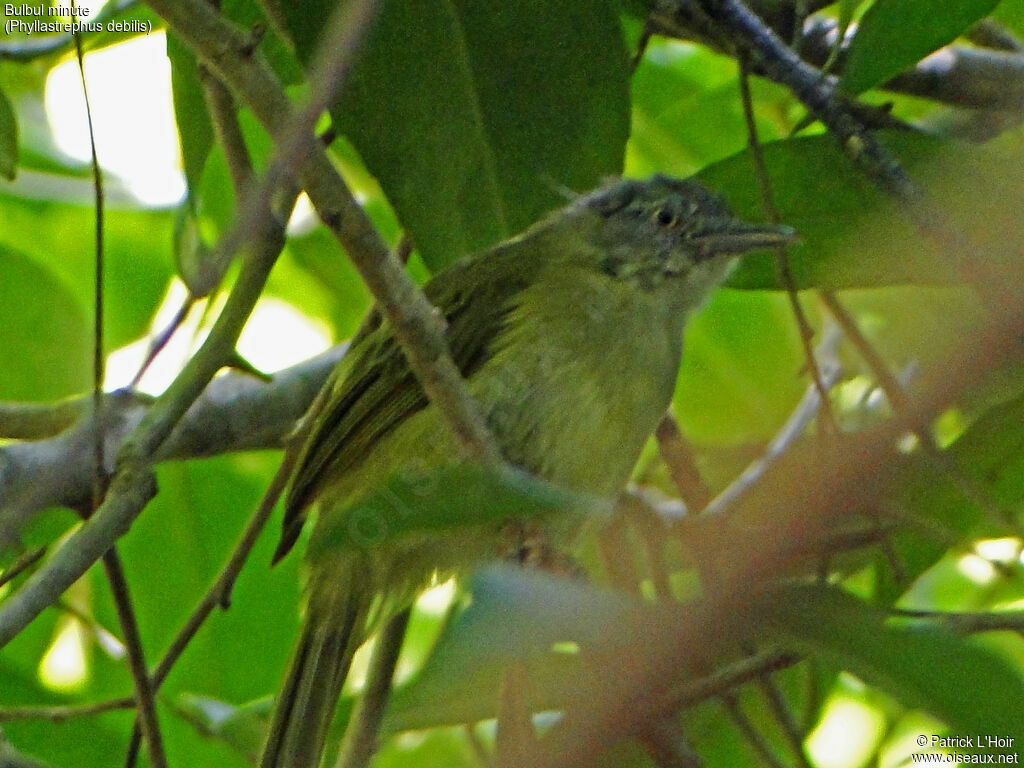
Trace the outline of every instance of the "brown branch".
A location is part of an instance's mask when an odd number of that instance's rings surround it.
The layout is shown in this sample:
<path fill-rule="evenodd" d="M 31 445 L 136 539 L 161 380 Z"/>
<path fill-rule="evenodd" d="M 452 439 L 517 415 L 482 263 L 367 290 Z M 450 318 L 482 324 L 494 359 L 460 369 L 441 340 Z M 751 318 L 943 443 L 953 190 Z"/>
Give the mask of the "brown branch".
<path fill-rule="evenodd" d="M 544 768 L 586 764 L 610 741 L 639 730 L 640 725 L 663 712 L 680 668 L 709 664 L 733 632 L 742 632 L 750 608 L 756 606 L 762 593 L 759 588 L 794 566 L 793 553 L 806 535 L 822 530 L 831 517 L 875 504 L 883 487 L 881 470 L 892 462 L 897 438 L 906 428 L 896 420 L 868 432 L 847 435 L 831 450 L 817 451 L 810 461 L 779 466 L 768 484 L 747 496 L 731 517 L 729 567 L 712 597 L 686 606 L 685 619 L 651 625 L 645 633 L 645 654 L 631 654 L 611 673 L 587 685 L 587 691 L 542 741 L 543 753 L 535 764 Z M 1024 356 L 1024 302 L 1018 301 L 1010 309 L 994 313 L 993 321 L 954 343 L 946 357 L 921 372 L 907 419 L 921 424 L 935 417 L 988 372 Z M 1020 294 L 1019 281 L 1007 277 L 1008 288 Z"/>
<path fill-rule="evenodd" d="M 822 418 L 820 422 L 824 434 L 836 434 L 838 429 L 831 405 L 831 400 L 812 346 L 814 332 L 800 302 L 786 246 L 780 246 L 774 249 L 774 258 L 777 280 L 786 292 L 799 335 L 806 365 L 819 396 Z M 781 223 L 764 160 L 753 110 L 753 104 L 749 86 L 749 73 L 746 58 L 741 56 L 739 80 L 742 106 L 746 125 L 748 145 L 761 198 L 763 209 L 768 221 L 774 224 Z"/>
<path fill-rule="evenodd" d="M 71 719 L 93 716 L 120 709 L 132 709 L 135 705 L 135 699 L 130 696 L 87 704 L 75 705 L 0 707 L 0 723 L 18 720 L 30 719 L 43 720 L 56 723 L 65 722 Z"/>
<path fill-rule="evenodd" d="M 835 82 L 799 57 L 740 0 L 664 0 L 658 5 L 676 8 L 680 14 L 696 12 L 707 21 L 728 49 L 745 57 L 758 72 L 788 89 L 828 130 L 854 165 L 878 188 L 891 197 L 919 233 L 967 284 L 974 286 L 990 305 L 1008 308 L 1015 299 L 1002 280 L 994 259 L 980 260 L 976 258 L 977 248 L 948 222 L 948 218 L 912 180 L 900 164 L 870 131 L 849 99 L 837 91 Z"/>
<path fill-rule="evenodd" d="M 341 344 L 324 353 L 276 374 L 270 385 L 243 374 L 229 373 L 215 380 L 185 414 L 155 458 L 159 461 L 210 456 L 238 450 L 280 448 L 347 347 Z M 87 416 L 76 428 L 49 440 L 0 446 L 0 546 L 12 546 L 18 531 L 37 512 L 56 506 L 80 507 L 89 500 L 91 478 L 89 401 L 88 397 L 56 405 L 58 411 L 69 409 Z M 109 422 L 104 430 L 107 440 L 106 456 L 113 456 L 153 405 L 153 399 L 126 392 L 107 394 L 104 411 Z"/>
<path fill-rule="evenodd" d="M 697 467 L 693 450 L 682 434 L 677 421 L 671 413 L 667 413 L 659 423 L 655 433 L 661 457 L 668 470 L 673 483 L 690 512 L 697 513 L 704 509 L 711 500 L 711 494 L 703 480 Z"/>
<path fill-rule="evenodd" d="M 908 396 L 881 356 L 862 332 L 856 322 L 833 291 L 818 291 L 823 303 L 867 364 L 896 414 L 902 416 L 908 411 L 910 401 Z M 918 439 L 926 456 L 932 464 L 940 473 L 952 479 L 966 499 L 976 504 L 998 525 L 1016 527 L 1013 513 L 999 505 L 986 490 L 967 477 L 947 453 L 943 452 L 928 429 L 920 424 L 911 424 L 911 430 Z"/>
<path fill-rule="evenodd" d="M 134 699 L 140 716 L 141 730 L 146 743 L 150 760 L 156 768 L 168 768 L 154 700 L 154 689 L 149 678 L 142 643 L 126 577 L 115 547 L 111 547 L 103 556 L 104 567 L 111 589 L 116 610 L 124 637 L 124 642 L 134 687 Z"/>

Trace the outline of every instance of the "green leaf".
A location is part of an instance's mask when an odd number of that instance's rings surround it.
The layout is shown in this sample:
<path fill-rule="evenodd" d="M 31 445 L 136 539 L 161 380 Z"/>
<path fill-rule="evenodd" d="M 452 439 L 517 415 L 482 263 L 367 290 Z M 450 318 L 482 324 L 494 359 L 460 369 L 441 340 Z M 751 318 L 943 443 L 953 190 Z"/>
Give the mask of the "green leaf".
<path fill-rule="evenodd" d="M 644 631 L 655 612 L 623 594 L 608 592 L 541 573 L 506 567 L 490 567 L 475 576 L 470 587 L 471 598 L 461 612 L 447 625 L 426 664 L 414 679 L 394 692 L 385 721 L 385 730 L 394 731 L 475 722 L 496 716 L 499 688 L 510 664 L 524 664 L 531 682 L 527 693 L 533 711 L 558 708 L 578 689 L 584 669 L 581 654 L 559 649 L 559 643 L 575 643 L 589 653 L 609 653 L 642 641 Z"/>
<path fill-rule="evenodd" d="M 492 526 L 509 519 L 528 519 L 549 513 L 584 508 L 598 512 L 606 502 L 565 491 L 517 470 L 495 471 L 460 462 L 421 472 L 399 472 L 356 504 L 311 544 L 306 557 L 314 559 L 326 551 L 360 550 L 383 546 L 402 535 L 437 535 L 438 532 Z"/>
<path fill-rule="evenodd" d="M 165 292 L 171 275 L 171 214 L 166 211 L 140 211 L 109 207 L 105 219 L 105 325 L 108 351 L 138 338 L 146 333 L 153 314 Z M 92 207 L 60 202 L 38 201 L 0 194 L 0 249 L 8 248 L 29 257 L 63 284 L 63 289 L 77 300 L 76 320 L 83 334 L 91 327 L 95 250 L 95 214 Z M 46 345 L 40 331 L 35 331 L 33 341 Z M 76 364 L 75 351 L 63 361 L 69 365 Z"/>
<path fill-rule="evenodd" d="M 211 697 L 182 692 L 176 699 L 175 708 L 179 714 L 191 722 L 205 735 L 221 740 L 252 761 L 256 761 L 265 738 L 266 718 L 271 704 L 266 698 L 240 707 Z"/>
<path fill-rule="evenodd" d="M 268 284 L 268 294 L 278 296 L 307 311 L 317 311 L 319 315 L 329 318 L 333 326 L 335 338 L 348 338 L 356 331 L 370 303 L 370 294 L 351 262 L 340 253 L 336 241 L 323 227 L 318 227 L 308 234 L 289 238 L 285 251 L 275 268 Z"/>
<path fill-rule="evenodd" d="M 12 106 L 4 91 L 0 88 L 0 175 L 9 180 L 13 180 L 16 174 L 18 162 L 18 128 L 17 119 Z"/>
<path fill-rule="evenodd" d="M 41 400 L 58 399 L 85 390 L 91 380 L 91 334 L 80 305 L 58 278 L 21 252 L 0 245 L 0 320 L 4 341 L 0 346 L 0 399 Z"/>
<path fill-rule="evenodd" d="M 938 470 L 933 461 L 916 455 L 907 458 L 893 475 L 894 495 L 897 506 L 908 519 L 920 521 L 920 526 L 911 525 L 908 530 L 897 530 L 890 540 L 907 579 L 916 580 L 947 553 L 950 541 L 921 535 L 920 531 L 935 527 L 966 542 L 980 538 L 1001 536 L 1006 533 L 970 499 L 966 498 L 961 484 Z M 1024 395 L 994 406 L 977 419 L 946 451 L 949 460 L 971 483 L 980 488 L 997 504 L 1019 516 L 1024 509 L 1024 432 L 1019 428 L 1024 421 Z M 885 575 L 876 598 L 892 603 L 906 590 L 898 584 L 891 583 L 890 568 L 884 562 L 880 572 Z M 934 607 L 964 609 L 968 593 L 981 587 L 967 584 L 958 570 L 956 596 L 958 605 L 938 605 Z M 910 595 L 928 595 L 925 605 L 935 604 L 934 583 L 912 585 Z M 910 599 L 913 604 L 923 604 L 918 600 Z"/>
<path fill-rule="evenodd" d="M 166 649 L 233 549 L 280 457 L 274 451 L 158 465 L 157 476 L 161 491 L 119 547 L 130 582 L 143 641 L 147 648 Z M 162 692 L 173 695 L 184 690 L 211 692 L 228 701 L 254 699 L 277 687 L 297 627 L 297 557 L 271 571 L 268 567 L 275 536 L 265 534 L 251 556 L 246 576 L 237 583 L 231 610 L 210 619 L 188 648 Z M 106 626 L 117 627 L 117 618 L 105 584 L 97 583 L 96 615 Z"/>
<path fill-rule="evenodd" d="M 781 221 L 797 229 L 802 241 L 787 249 L 796 286 L 834 289 L 905 284 L 960 283 L 947 255 L 938 253 L 912 225 L 893 200 L 877 190 L 826 135 L 778 141 L 764 146 L 763 154 Z M 1020 240 L 1017 212 L 1024 203 L 1024 159 L 1010 141 L 980 147 L 944 141 L 909 132 L 881 132 L 879 138 L 930 196 L 937 209 L 974 247 L 971 253 L 953 255 L 967 262 L 976 253 L 986 253 L 985 268 L 1005 268 L 1010 275 L 1016 267 L 1016 254 L 1004 244 Z M 749 154 L 745 151 L 705 168 L 697 177 L 722 194 L 737 214 L 751 221 L 763 220 L 761 199 Z M 727 285 L 751 289 L 779 289 L 773 255 L 761 251 L 745 256 Z"/>
<path fill-rule="evenodd" d="M 795 649 L 816 654 L 849 671 L 911 707 L 923 709 L 940 717 L 958 734 L 996 734 L 1014 737 L 1020 745 L 1024 730 L 1019 714 L 1024 704 L 1024 678 L 1001 658 L 940 627 L 892 625 L 884 614 L 831 586 L 793 586 L 777 589 L 766 603 L 771 609 L 766 621 L 769 630 Z"/>
<path fill-rule="evenodd" d="M 213 127 L 205 103 L 199 78 L 196 59 L 190 47 L 174 32 L 168 31 L 166 37 L 167 55 L 171 65 L 172 95 L 186 181 L 190 190 L 198 188 L 199 180 L 214 139 Z"/>
<path fill-rule="evenodd" d="M 628 62 L 617 17 L 605 0 L 573 0 L 553 4 L 539 0 L 493 5 L 454 0 L 389 1 L 379 4 L 378 18 L 331 114 L 341 131 L 351 140 L 389 198 L 428 266 L 435 271 L 524 228 L 549 210 L 563 203 L 562 189 L 584 190 L 596 186 L 605 175 L 619 173 L 629 127 Z M 300 57 L 308 64 L 324 19 L 328 18 L 334 3 L 288 3 L 283 6 Z"/>
<path fill-rule="evenodd" d="M 691 440 L 708 445 L 733 445 L 766 441 L 782 426 L 805 391 L 806 383 L 800 375 L 804 361 L 797 328 L 786 296 L 765 292 L 722 290 L 716 293 L 706 307 L 688 321 L 685 333 L 685 348 L 672 406 L 684 431 Z"/>
<path fill-rule="evenodd" d="M 197 61 L 193 52 L 175 33 L 167 31 L 167 54 L 171 64 L 173 101 L 180 140 L 185 174 L 189 190 L 194 193 L 198 189 L 202 172 L 214 143 L 214 131 L 204 96 Z M 292 84 L 301 80 L 301 69 L 287 45 L 267 22 L 257 5 L 249 0 L 228 0 L 222 4 L 221 11 L 226 18 L 246 28 L 261 28 L 260 52 L 268 60 L 279 79 L 285 84 Z"/>
<path fill-rule="evenodd" d="M 998 0 L 959 0 L 955 2 L 936 2 L 932 0 L 877 0 L 863 16 L 851 45 L 839 83 L 841 88 L 851 94 L 857 94 L 882 83 L 911 66 L 928 54 L 951 42 L 978 21 L 991 13 L 999 3 Z"/>

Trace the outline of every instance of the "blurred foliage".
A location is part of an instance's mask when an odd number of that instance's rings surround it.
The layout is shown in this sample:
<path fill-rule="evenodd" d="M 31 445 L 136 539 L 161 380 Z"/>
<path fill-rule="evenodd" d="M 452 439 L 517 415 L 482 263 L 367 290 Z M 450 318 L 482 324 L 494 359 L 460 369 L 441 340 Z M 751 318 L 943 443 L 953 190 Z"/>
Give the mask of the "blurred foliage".
<path fill-rule="evenodd" d="M 394 245 L 404 230 L 415 245 L 409 269 L 419 282 L 461 256 L 508 236 L 608 175 L 696 174 L 748 219 L 765 218 L 751 162 L 734 60 L 693 44 L 653 38 L 634 71 L 629 66 L 650 2 L 597 0 L 484 4 L 451 0 L 386 1 L 330 117 L 341 135 L 330 147 L 335 161 L 385 238 Z M 1024 606 L 1024 570 L 1013 526 L 997 523 L 918 447 L 911 446 L 878 478 L 887 507 L 877 513 L 901 522 L 890 538 L 834 557 L 826 584 L 779 587 L 749 624 L 749 641 L 786 647 L 809 658 L 772 676 L 806 736 L 811 763 L 841 768 L 905 763 L 919 733 L 992 733 L 1024 739 L 1024 643 L 1019 632 L 993 632 L 970 638 L 931 624 L 885 621 L 886 609 L 986 611 Z M 595 568 L 596 589 L 526 573 L 488 570 L 461 588 L 451 609 L 424 601 L 414 617 L 377 767 L 479 765 L 464 723 L 489 747 L 508 661 L 523 664 L 536 710 L 557 711 L 592 670 L 592 658 L 641 653 L 650 624 L 687 623 L 686 605 L 645 605 L 608 589 Z M 754 116 L 781 219 L 802 234 L 789 259 L 812 326 L 823 327 L 827 315 L 812 289 L 835 289 L 890 369 L 913 387 L 915 373 L 936 361 L 987 317 L 983 304 L 816 126 L 791 137 L 805 112 L 784 89 L 753 81 Z M 42 103 L 46 74 L 69 53 L 69 40 L 43 55 L 13 55 L 40 37 L 6 35 L 0 39 L 0 177 L 0 220 L 0 400 L 49 401 L 86 391 L 91 379 L 93 229 L 85 168 L 56 151 Z M 754 254 L 690 324 L 673 408 L 707 484 L 717 492 L 763 450 L 808 389 L 800 336 L 770 254 Z M 270 570 L 277 516 L 238 581 L 230 609 L 209 619 L 160 690 L 159 715 L 172 765 L 244 766 L 251 762 L 298 625 L 300 574 L 295 555 Z M 232 223 L 238 203 L 202 92 L 203 75 L 187 45 L 169 32 L 167 46 L 187 197 L 174 209 L 151 210 L 123 195 L 106 212 L 105 318 L 108 353 L 147 336 L 173 279 L 191 286 L 208 250 Z M 160 491 L 120 546 L 150 664 L 160 657 L 226 559 L 279 458 L 269 451 L 166 464 L 159 468 Z M 978 252 L 963 255 L 1019 276 L 1024 172 L 1024 133 L 1018 128 L 980 146 L 908 130 L 879 135 Z M 1024 496 L 1024 367 L 1014 359 L 976 385 L 935 427 L 944 456 L 1020 522 Z M 959 36 L 987 13 L 1024 35 L 1024 4 L 877 0 L 824 11 L 862 20 L 840 82 L 851 93 L 867 91 Z M 85 704 L 131 694 L 128 668 L 92 626 L 83 629 L 79 676 L 62 689 L 41 674 L 41 662 L 76 619 L 53 607 L 0 652 L 0 722 L 8 706 Z M 354 333 L 370 303 L 369 292 L 325 228 L 299 214 L 266 291 L 339 341 Z M 1 742 L 54 766 L 108 766 L 122 762 L 133 714 L 117 711 L 58 722 L 24 718 L 4 722 Z M 309 89 L 304 75 L 335 0 L 282 2 L 282 18 L 268 19 L 253 0 L 229 0 L 221 8 L 232 21 L 264 33 L 259 49 L 296 101 Z M 459 526 L 482 497 L 496 514 L 521 503 L 538 512 L 580 501 L 532 483 L 449 469 L 415 492 L 418 525 Z M 678 721 L 709 767 L 763 764 L 718 698 L 687 708 Z M 867 428 L 892 416 L 870 368 L 845 341 L 836 353 L 845 370 L 833 404 L 845 429 Z M 117 619 L 102 570 L 95 567 L 64 601 L 116 636 Z M 785 762 L 790 748 L 761 687 L 739 688 L 738 704 Z M 861 754 L 820 745 L 828 729 L 851 727 L 839 704 L 852 702 L 871 715 Z M 866 98 L 909 122 L 945 113 L 927 100 L 869 91 Z M 71 514 L 50 512 L 25 533 L 29 546 L 55 541 L 78 524 Z M 254 167 L 262 170 L 274 150 L 270 139 L 243 108 L 240 121 Z M 683 543 L 668 556 L 674 584 L 696 585 L 695 556 Z M 618 744 L 605 759 L 610 766 L 654 765 L 636 744 Z M 643 481 L 676 495 L 654 450 L 644 456 Z M 645 555 L 636 555 L 642 595 L 651 596 L 656 575 Z M 86 49 L 114 45 L 124 37 L 105 33 L 86 40 Z M 155 18 L 143 6 L 131 6 L 123 18 Z M 349 694 L 338 709 L 339 730 L 352 707 Z M 381 496 L 411 492 L 401 478 Z M 736 662 L 738 650 L 722 647 L 718 661 Z M 580 560 L 597 561 L 589 540 Z M 297 341 L 267 339 L 285 351 Z M 0 600 L 24 580 L 0 588 Z M 793 454 L 814 454 L 806 441 Z"/>

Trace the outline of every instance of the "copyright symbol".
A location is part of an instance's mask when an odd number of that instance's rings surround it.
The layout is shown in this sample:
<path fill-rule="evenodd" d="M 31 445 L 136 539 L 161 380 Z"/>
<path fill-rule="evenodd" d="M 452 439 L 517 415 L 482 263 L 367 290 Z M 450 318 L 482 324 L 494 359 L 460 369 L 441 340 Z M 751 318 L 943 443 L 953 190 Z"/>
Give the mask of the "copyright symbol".
<path fill-rule="evenodd" d="M 928 741 L 927 736 L 922 734 L 917 737 L 916 741 L 919 746 L 923 747 L 927 745 Z"/>

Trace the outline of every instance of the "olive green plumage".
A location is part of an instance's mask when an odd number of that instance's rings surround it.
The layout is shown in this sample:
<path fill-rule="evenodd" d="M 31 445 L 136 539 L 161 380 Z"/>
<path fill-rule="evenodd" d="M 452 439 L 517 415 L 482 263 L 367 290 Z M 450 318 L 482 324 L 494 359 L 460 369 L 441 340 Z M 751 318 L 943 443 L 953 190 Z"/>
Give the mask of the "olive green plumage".
<path fill-rule="evenodd" d="M 644 443 L 669 405 L 679 367 L 685 319 L 725 277 L 734 253 L 784 243 L 792 234 L 785 228 L 747 225 L 735 218 L 721 201 L 696 183 L 657 176 L 645 182 L 621 181 L 584 196 L 515 238 L 453 266 L 429 282 L 423 291 L 446 318 L 448 346 L 506 459 L 515 466 L 572 490 L 608 496 L 624 486 Z M 275 558 L 285 555 L 299 535 L 307 508 L 316 500 L 319 512 L 310 547 L 304 628 L 278 703 L 261 764 L 265 768 L 313 768 L 318 765 L 331 715 L 355 650 L 381 623 L 409 604 L 437 573 L 452 573 L 498 554 L 502 530 L 490 524 L 439 535 L 404 535 L 374 547 L 331 547 L 330 532 L 348 525 L 356 541 L 362 521 L 353 517 L 353 504 L 397 471 L 441 466 L 459 453 L 439 413 L 429 403 L 385 322 L 376 321 L 356 340 L 327 385 L 331 391 L 301 453 L 286 502 L 284 533 Z M 574 528 L 580 521 L 547 521 L 552 528 Z"/>

